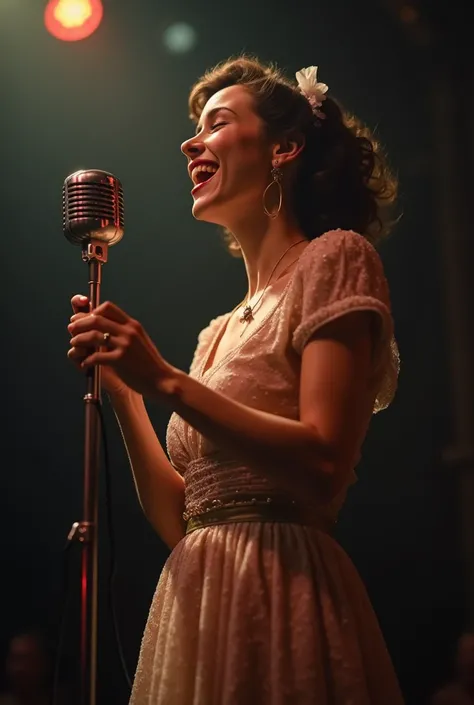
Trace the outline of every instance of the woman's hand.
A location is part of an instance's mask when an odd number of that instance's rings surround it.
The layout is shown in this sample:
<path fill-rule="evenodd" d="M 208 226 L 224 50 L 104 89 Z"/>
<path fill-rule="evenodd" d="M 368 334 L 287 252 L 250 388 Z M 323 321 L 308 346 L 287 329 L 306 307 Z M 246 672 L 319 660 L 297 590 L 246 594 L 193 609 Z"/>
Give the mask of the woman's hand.
<path fill-rule="evenodd" d="M 104 388 L 110 382 L 115 384 L 117 378 L 127 387 L 144 396 L 157 397 L 162 393 L 169 392 L 177 371 L 164 360 L 139 322 L 133 319 L 111 302 L 104 302 L 91 313 L 74 318 L 67 328 L 72 336 L 69 357 L 77 357 L 77 353 L 73 354 L 73 350 L 82 350 L 83 356 L 79 366 L 83 369 L 99 364 L 111 370 L 110 374 L 104 373 Z M 86 349 L 88 354 L 83 357 Z"/>
<path fill-rule="evenodd" d="M 105 365 L 101 367 L 101 383 L 106 392 L 112 396 L 115 396 L 133 392 L 119 377 L 110 366 Z M 71 298 L 71 303 L 73 311 L 70 321 L 72 323 L 90 315 L 90 304 L 89 300 L 86 296 L 76 295 Z M 82 362 L 96 349 L 88 347 L 72 346 L 67 353 L 69 359 L 80 369 Z"/>

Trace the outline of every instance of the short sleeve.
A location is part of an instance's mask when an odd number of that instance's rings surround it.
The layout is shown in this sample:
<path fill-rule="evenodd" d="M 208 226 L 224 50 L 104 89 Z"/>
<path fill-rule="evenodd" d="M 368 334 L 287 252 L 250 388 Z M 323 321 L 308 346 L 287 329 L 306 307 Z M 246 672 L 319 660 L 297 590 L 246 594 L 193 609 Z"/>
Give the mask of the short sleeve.
<path fill-rule="evenodd" d="M 298 262 L 295 285 L 297 311 L 292 339 L 293 347 L 298 354 L 302 354 L 304 348 L 316 331 L 327 323 L 347 313 L 359 310 L 372 310 L 379 316 L 380 322 L 378 338 L 375 342 L 374 373 L 379 382 L 374 412 L 380 411 L 389 405 L 396 391 L 399 368 L 398 349 L 394 338 L 388 285 L 380 258 L 373 246 L 362 236 L 351 231 L 337 230 L 326 233 L 309 244 Z"/>

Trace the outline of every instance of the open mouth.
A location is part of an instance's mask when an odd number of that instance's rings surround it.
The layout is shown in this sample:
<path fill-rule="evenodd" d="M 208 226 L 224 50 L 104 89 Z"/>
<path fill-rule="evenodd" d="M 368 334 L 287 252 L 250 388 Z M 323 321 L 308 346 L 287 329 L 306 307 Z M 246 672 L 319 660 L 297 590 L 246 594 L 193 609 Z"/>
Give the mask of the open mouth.
<path fill-rule="evenodd" d="M 195 185 L 191 192 L 194 193 L 200 188 L 209 182 L 215 175 L 219 167 L 216 165 L 212 165 L 208 164 L 202 165 L 202 164 L 195 167 L 192 172 L 192 180 Z"/>

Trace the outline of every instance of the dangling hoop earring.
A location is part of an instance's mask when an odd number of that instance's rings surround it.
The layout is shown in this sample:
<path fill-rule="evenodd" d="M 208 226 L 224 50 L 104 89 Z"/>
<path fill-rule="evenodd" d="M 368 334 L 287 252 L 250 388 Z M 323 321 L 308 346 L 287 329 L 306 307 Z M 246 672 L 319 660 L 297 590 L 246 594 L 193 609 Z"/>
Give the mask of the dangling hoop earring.
<path fill-rule="evenodd" d="M 283 197 L 281 181 L 282 181 L 282 171 L 278 167 L 279 162 L 276 160 L 273 167 L 271 172 L 272 180 L 265 190 L 263 194 L 263 209 L 265 213 L 269 218 L 273 219 L 277 218 L 281 210 Z M 267 209 L 265 201 L 268 190 L 276 183 L 279 193 L 279 198 L 278 205 L 275 211 L 271 212 Z"/>

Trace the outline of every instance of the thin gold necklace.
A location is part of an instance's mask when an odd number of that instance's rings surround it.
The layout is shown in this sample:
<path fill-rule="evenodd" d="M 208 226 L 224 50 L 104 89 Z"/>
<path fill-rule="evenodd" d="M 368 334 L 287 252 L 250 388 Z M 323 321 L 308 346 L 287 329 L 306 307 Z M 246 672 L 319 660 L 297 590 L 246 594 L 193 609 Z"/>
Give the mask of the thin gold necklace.
<path fill-rule="evenodd" d="M 289 246 L 283 253 L 275 264 L 258 300 L 252 305 L 250 305 L 248 297 L 245 303 L 244 309 L 240 318 L 239 319 L 240 322 L 249 324 L 254 318 L 253 314 L 255 309 L 263 297 L 278 266 L 285 256 L 292 248 L 301 243 L 306 241 L 306 239 L 302 239 Z M 239 304 L 236 308 L 238 308 L 243 304 Z"/>

